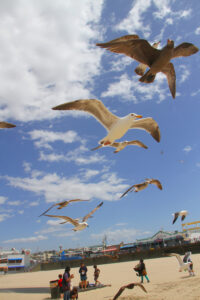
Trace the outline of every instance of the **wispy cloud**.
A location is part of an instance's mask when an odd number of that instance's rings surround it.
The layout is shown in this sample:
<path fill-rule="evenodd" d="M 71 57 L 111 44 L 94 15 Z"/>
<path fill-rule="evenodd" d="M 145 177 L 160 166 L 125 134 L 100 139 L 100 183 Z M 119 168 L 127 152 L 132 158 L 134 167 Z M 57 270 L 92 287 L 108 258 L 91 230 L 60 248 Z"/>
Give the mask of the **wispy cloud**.
<path fill-rule="evenodd" d="M 181 83 L 185 82 L 185 81 L 190 75 L 190 71 L 189 71 L 187 66 L 183 65 L 181 65 L 178 67 L 182 70 L 180 70 L 181 77 L 179 81 Z"/>
<path fill-rule="evenodd" d="M 195 34 L 198 35 L 200 34 L 200 27 L 197 27 L 195 31 Z"/>
<path fill-rule="evenodd" d="M 11 217 L 11 215 L 4 213 L 2 214 L 0 214 L 0 222 L 4 221 L 5 220 L 10 217 Z"/>
<path fill-rule="evenodd" d="M 47 202 L 52 202 L 65 200 L 67 198 L 71 199 L 75 198 L 88 199 L 94 198 L 111 201 L 119 199 L 118 195 L 128 186 L 123 183 L 123 179 L 117 176 L 115 173 L 107 172 L 102 175 L 100 180 L 98 177 L 94 183 L 88 182 L 84 179 L 77 177 L 62 177 L 55 173 L 44 174 L 33 177 L 18 177 L 4 176 L 0 177 L 7 180 L 11 186 L 27 191 L 33 192 L 34 194 L 44 196 Z"/>
<path fill-rule="evenodd" d="M 34 130 L 28 133 L 30 134 L 31 139 L 35 141 L 34 143 L 36 147 L 41 148 L 53 149 L 51 148 L 53 147 L 49 144 L 59 141 L 61 141 L 65 143 L 72 143 L 76 141 L 80 141 L 80 138 L 76 132 L 71 130 L 68 131 L 63 133 L 64 132 L 57 132 L 45 130 Z"/>
<path fill-rule="evenodd" d="M 91 238 L 92 238 L 98 241 L 102 241 L 102 239 L 106 236 L 109 242 L 122 242 L 120 241 L 126 242 L 130 242 L 136 239 L 137 236 L 141 236 L 147 233 L 140 230 L 131 228 L 122 228 L 124 229 L 120 229 L 112 230 L 108 229 L 100 233 L 95 234 L 91 234 Z"/>
<path fill-rule="evenodd" d="M 184 152 L 189 153 L 192 149 L 193 148 L 189 145 L 188 145 L 184 147 L 183 150 Z"/>
<path fill-rule="evenodd" d="M 7 198 L 8 197 L 2 196 L 0 196 L 0 204 L 4 204 L 6 202 Z"/>
<path fill-rule="evenodd" d="M 14 201 L 10 201 L 9 200 L 8 205 L 13 206 L 18 206 L 22 204 L 22 202 L 18 200 Z"/>
<path fill-rule="evenodd" d="M 37 242 L 42 240 L 46 240 L 49 239 L 45 236 L 39 235 L 37 236 L 28 237 L 22 238 L 16 238 L 8 240 L 3 241 L 2 243 L 5 244 L 23 243 L 33 242 Z"/>

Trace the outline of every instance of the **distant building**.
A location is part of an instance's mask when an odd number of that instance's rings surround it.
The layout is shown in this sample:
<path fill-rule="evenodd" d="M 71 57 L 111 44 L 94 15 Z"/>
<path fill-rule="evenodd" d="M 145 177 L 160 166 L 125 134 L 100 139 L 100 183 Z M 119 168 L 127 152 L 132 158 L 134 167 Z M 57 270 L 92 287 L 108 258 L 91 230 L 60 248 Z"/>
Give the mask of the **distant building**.
<path fill-rule="evenodd" d="M 21 253 L 18 251 L 14 250 L 8 251 L 4 251 L 0 252 L 0 272 L 2 273 L 21 272 L 28 271 L 30 268 L 30 250 L 23 250 Z"/>

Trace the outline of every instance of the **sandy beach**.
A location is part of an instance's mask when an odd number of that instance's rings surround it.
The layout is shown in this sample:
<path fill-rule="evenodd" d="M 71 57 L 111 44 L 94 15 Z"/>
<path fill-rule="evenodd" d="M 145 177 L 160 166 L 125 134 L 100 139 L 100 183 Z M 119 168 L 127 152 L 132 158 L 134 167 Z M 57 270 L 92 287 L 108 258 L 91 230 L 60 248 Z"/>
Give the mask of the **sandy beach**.
<path fill-rule="evenodd" d="M 185 299 L 200 300 L 200 254 L 192 255 L 196 277 L 189 277 L 187 272 L 179 272 L 179 266 L 175 257 L 167 257 L 156 259 L 145 260 L 146 268 L 151 283 L 147 283 L 144 277 L 144 285 L 148 292 L 146 295 L 139 287 L 136 287 L 132 290 L 125 290 L 119 299 L 136 299 L 141 300 L 145 299 L 154 300 L 183 300 Z M 16 274 L 0 275 L 0 300 L 9 300 L 13 299 L 17 300 L 46 299 L 51 299 L 49 284 L 50 280 L 56 280 L 59 273 L 63 273 L 63 268 L 62 270 L 44 271 Z M 111 284 L 111 287 L 107 287 L 99 289 L 79 293 L 79 299 L 88 300 L 112 299 L 113 297 L 121 286 L 133 282 L 139 282 L 140 279 L 132 269 L 136 265 L 137 261 L 130 262 L 101 265 L 99 267 L 101 271 L 99 279 L 102 284 Z M 79 277 L 78 268 L 73 268 L 70 273 L 75 275 L 72 284 L 77 286 L 79 282 Z M 94 283 L 93 276 L 93 266 L 88 266 L 88 278 L 90 283 Z"/>

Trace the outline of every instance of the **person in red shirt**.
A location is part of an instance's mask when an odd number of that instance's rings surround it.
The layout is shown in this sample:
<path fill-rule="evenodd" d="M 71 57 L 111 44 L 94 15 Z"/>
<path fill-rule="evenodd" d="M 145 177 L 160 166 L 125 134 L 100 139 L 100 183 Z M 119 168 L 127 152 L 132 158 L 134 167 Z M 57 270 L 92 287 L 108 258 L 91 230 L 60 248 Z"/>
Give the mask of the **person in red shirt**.
<path fill-rule="evenodd" d="M 63 278 L 62 274 L 59 274 L 58 276 L 59 280 L 58 281 L 58 285 L 60 290 L 61 298 L 63 298 L 63 294 L 62 281 L 63 280 L 62 276 Z"/>

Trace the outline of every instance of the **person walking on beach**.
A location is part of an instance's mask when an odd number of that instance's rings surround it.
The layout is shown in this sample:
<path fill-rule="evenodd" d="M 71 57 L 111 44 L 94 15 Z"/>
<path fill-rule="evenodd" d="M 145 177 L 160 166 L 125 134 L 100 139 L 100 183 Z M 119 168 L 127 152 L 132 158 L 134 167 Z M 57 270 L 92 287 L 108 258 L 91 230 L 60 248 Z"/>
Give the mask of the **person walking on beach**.
<path fill-rule="evenodd" d="M 95 286 L 97 286 L 97 284 L 101 284 L 98 280 L 98 279 L 100 272 L 100 271 L 97 267 L 97 265 L 92 266 L 94 267 L 94 276 Z"/>
<path fill-rule="evenodd" d="M 189 263 L 189 271 L 188 269 L 190 276 L 195 276 L 195 274 L 193 268 L 193 263 L 191 257 L 191 252 L 186 252 L 184 257 L 183 260 L 184 263 Z"/>
<path fill-rule="evenodd" d="M 83 264 L 85 263 L 81 263 L 80 269 L 79 270 L 81 283 L 81 287 L 83 290 L 83 286 L 85 290 L 87 286 L 87 267 Z"/>
<path fill-rule="evenodd" d="M 62 286 L 64 294 L 64 300 L 70 300 L 70 291 L 71 283 L 71 279 L 74 278 L 74 274 L 70 275 L 70 268 L 68 265 L 65 269 L 65 273 L 63 275 Z"/>
<path fill-rule="evenodd" d="M 140 258 L 140 262 L 139 265 L 136 266 L 138 267 L 133 269 L 138 272 L 138 276 L 142 277 L 141 278 L 141 283 L 143 283 L 143 277 L 145 276 L 146 279 L 148 283 L 150 282 L 149 278 L 148 278 L 146 269 L 145 265 L 142 258 L 141 260 Z"/>

